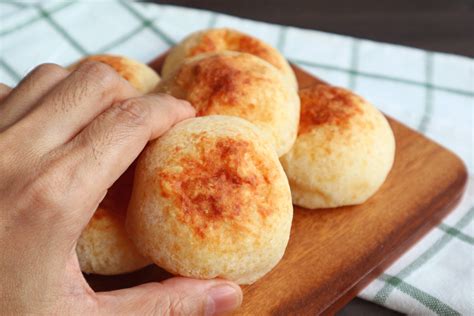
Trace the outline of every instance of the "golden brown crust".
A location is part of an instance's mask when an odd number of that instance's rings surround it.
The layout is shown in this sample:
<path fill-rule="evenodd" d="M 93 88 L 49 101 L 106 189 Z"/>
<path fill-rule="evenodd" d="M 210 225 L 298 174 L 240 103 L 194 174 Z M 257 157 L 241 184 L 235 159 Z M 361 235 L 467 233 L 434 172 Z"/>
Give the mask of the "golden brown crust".
<path fill-rule="evenodd" d="M 187 59 L 206 53 L 213 53 L 225 51 L 232 51 L 246 53 L 253 55 L 271 64 L 279 70 L 292 87 L 297 88 L 297 82 L 293 71 L 285 59 L 276 49 L 262 41 L 247 34 L 242 33 L 236 30 L 227 28 L 219 28 L 217 29 L 211 29 L 202 31 L 192 34 L 171 50 L 164 64 L 162 73 L 165 78 L 176 70 Z"/>
<path fill-rule="evenodd" d="M 324 85 L 317 85 L 319 86 L 306 88 L 299 91 L 301 110 L 300 122 L 299 126 L 298 135 L 300 135 L 308 132 L 318 125 L 327 124 L 342 126 L 346 125 L 353 115 L 363 115 L 363 110 L 360 104 L 362 99 L 349 91 L 341 88 Z"/>
<path fill-rule="evenodd" d="M 149 144 L 139 158 L 132 196 L 127 215 L 127 228 L 139 251 L 166 270 L 180 275 L 206 279 L 220 277 L 243 283 L 251 283 L 266 273 L 280 260 L 286 246 L 290 232 L 292 213 L 291 199 L 288 182 L 271 143 L 263 139 L 259 130 L 247 121 L 235 117 L 214 115 L 185 120 L 179 123 L 157 140 Z"/>
<path fill-rule="evenodd" d="M 204 134 L 191 136 L 198 138 L 195 145 L 198 152 L 198 157 L 182 157 L 179 162 L 182 169 L 178 172 L 171 172 L 167 167 L 157 172 L 163 197 L 173 200 L 173 207 L 181 211 L 176 218 L 183 223 L 193 228 L 197 236 L 204 238 L 210 226 L 216 227 L 221 222 L 230 222 L 235 230 L 239 229 L 238 223 L 233 219 L 245 220 L 246 214 L 244 209 L 249 200 L 241 192 L 245 192 L 256 201 L 267 194 L 265 187 L 270 184 L 272 173 L 265 161 L 256 154 L 253 144 L 247 141 L 224 137 L 214 143 Z M 265 217 L 271 212 L 272 208 L 261 204 L 257 211 L 260 216 Z M 244 165 L 243 157 L 249 157 L 254 164 L 252 172 L 244 172 L 250 168 Z"/>
<path fill-rule="evenodd" d="M 268 62 L 279 69 L 284 70 L 283 60 L 275 53 L 275 49 L 260 40 L 243 33 L 229 29 L 213 29 L 203 33 L 199 43 L 190 49 L 188 53 L 185 57 L 187 58 L 196 56 L 200 54 L 227 50 L 248 53 L 256 56 Z"/>
<path fill-rule="evenodd" d="M 278 154 L 282 155 L 290 149 L 296 137 L 299 117 L 299 99 L 295 90 L 285 81 L 280 73 L 273 67 L 255 56 L 243 53 L 231 52 L 223 52 L 219 53 L 202 54 L 185 62 L 174 74 L 164 79 L 157 87 L 158 92 L 168 93 L 176 97 L 189 101 L 195 108 L 198 116 L 211 115 L 215 114 L 237 116 L 246 119 L 261 128 L 267 138 L 273 140 Z"/>
<path fill-rule="evenodd" d="M 340 88 L 323 85 L 316 85 L 300 91 L 301 105 L 302 110 L 297 140 L 291 150 L 280 159 L 289 180 L 294 204 L 311 209 L 335 207 L 364 203 L 381 186 L 392 166 L 394 158 L 395 146 L 394 136 L 386 119 L 378 110 L 365 100 L 350 91 Z"/>
<path fill-rule="evenodd" d="M 266 79 L 262 76 L 258 76 L 257 71 L 250 73 L 246 71 L 247 67 L 238 66 L 247 59 L 243 55 L 230 58 L 228 56 L 216 55 L 204 59 L 195 64 L 180 68 L 176 76 L 176 85 L 181 89 L 188 92 L 186 97 L 191 104 L 196 108 L 198 116 L 215 114 L 217 107 L 222 106 L 232 107 L 241 106 L 243 116 L 250 111 L 256 111 L 265 112 L 264 107 L 258 107 L 247 104 L 238 104 L 239 100 L 246 91 L 258 82 Z M 256 71 L 262 68 L 263 67 L 257 67 Z"/>

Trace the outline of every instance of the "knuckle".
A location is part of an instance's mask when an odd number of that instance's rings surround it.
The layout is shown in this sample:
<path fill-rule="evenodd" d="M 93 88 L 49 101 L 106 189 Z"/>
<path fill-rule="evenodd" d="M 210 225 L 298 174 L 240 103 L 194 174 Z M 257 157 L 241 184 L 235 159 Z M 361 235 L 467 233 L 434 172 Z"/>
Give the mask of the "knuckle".
<path fill-rule="evenodd" d="M 39 164 L 38 168 L 39 172 L 35 174 L 33 179 L 28 184 L 27 196 L 31 198 L 32 205 L 40 207 L 43 209 L 54 210 L 59 210 L 66 206 L 67 202 L 71 202 L 71 189 L 75 189 L 74 183 L 77 182 L 78 175 L 75 172 L 74 160 L 69 159 L 61 156 Z"/>
<path fill-rule="evenodd" d="M 128 99 L 116 106 L 117 108 L 119 120 L 125 123 L 130 124 L 136 126 L 142 126 L 146 125 L 148 118 L 150 114 L 149 112 L 149 108 L 140 102 L 139 99 Z"/>
<path fill-rule="evenodd" d="M 40 76 L 48 75 L 51 76 L 60 77 L 64 76 L 67 72 L 67 70 L 60 66 L 56 64 L 49 63 L 45 63 L 36 67 L 32 72 L 32 74 Z"/>
<path fill-rule="evenodd" d="M 183 99 L 179 99 L 171 95 L 167 94 L 158 94 L 156 95 L 160 98 L 163 103 L 164 104 L 171 105 L 173 109 L 177 109 L 179 110 L 184 108 L 182 107 L 186 105 L 192 107 L 191 103 L 188 101 Z"/>
<path fill-rule="evenodd" d="M 174 106 L 179 106 L 183 104 L 191 104 L 187 101 L 182 99 L 175 98 L 174 96 L 167 94 L 160 94 L 159 96 L 165 104 L 170 104 Z"/>
<path fill-rule="evenodd" d="M 79 66 L 78 70 L 83 71 L 87 76 L 92 78 L 101 84 L 106 87 L 112 87 L 117 85 L 119 81 L 120 77 L 118 73 L 114 69 L 107 65 L 103 63 L 94 61 L 86 61 Z"/>
<path fill-rule="evenodd" d="M 185 310 L 183 303 L 181 299 L 175 295 L 172 294 L 174 293 L 167 292 L 166 294 L 162 296 L 159 303 L 156 303 L 154 309 L 155 311 L 159 311 L 161 315 L 179 315 L 184 314 Z"/>
<path fill-rule="evenodd" d="M 190 311 L 187 311 L 187 309 L 185 305 L 181 299 L 175 299 L 171 301 L 171 304 L 169 309 L 170 315 L 176 315 L 185 314 L 189 314 Z"/>
<path fill-rule="evenodd" d="M 31 204 L 39 208 L 49 210 L 58 208 L 60 205 L 59 195 L 55 188 L 57 185 L 57 177 L 54 176 L 54 173 L 49 170 L 41 172 L 39 176 L 33 181 L 29 184 L 27 192 L 27 196 L 31 199 Z"/>
<path fill-rule="evenodd" d="M 26 211 L 23 217 L 29 222 L 54 222 L 58 220 L 58 215 L 60 215 L 61 203 L 58 193 L 54 191 L 54 187 L 52 181 L 49 179 L 42 177 L 36 179 L 28 185 L 25 195 L 28 199 Z"/>
<path fill-rule="evenodd" d="M 148 289 L 151 293 L 155 293 L 152 299 L 147 299 L 145 303 L 142 306 L 141 314 L 148 315 L 195 315 L 203 307 L 200 301 L 197 297 L 192 298 L 183 296 L 182 294 L 174 289 L 166 288 L 160 283 L 151 283 L 140 286 Z"/>
<path fill-rule="evenodd" d="M 165 93 L 157 93 L 154 95 L 164 100 L 165 101 L 172 101 L 177 100 L 177 99 L 169 94 Z"/>
<path fill-rule="evenodd" d="M 170 288 L 166 287 L 163 291 L 160 291 L 159 299 L 154 304 L 154 308 L 155 314 L 164 315 L 199 315 L 205 313 L 207 302 L 208 302 L 207 295 L 198 292 L 192 293 L 184 293 L 177 288 Z"/>
<path fill-rule="evenodd" d="M 70 159 L 64 158 L 60 158 L 37 166 L 40 171 L 30 178 L 30 180 L 23 191 L 25 210 L 21 216 L 26 222 L 37 223 L 48 223 L 60 226 L 64 224 L 73 225 L 74 220 L 78 218 L 77 214 L 81 214 L 79 210 L 90 207 L 84 187 L 87 187 L 87 183 L 77 171 L 74 164 Z"/>

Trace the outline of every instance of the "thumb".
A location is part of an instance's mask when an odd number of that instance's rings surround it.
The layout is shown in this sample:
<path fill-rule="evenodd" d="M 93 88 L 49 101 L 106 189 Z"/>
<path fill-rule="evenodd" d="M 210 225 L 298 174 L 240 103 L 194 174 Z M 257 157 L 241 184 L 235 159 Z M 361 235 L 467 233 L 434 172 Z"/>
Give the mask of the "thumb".
<path fill-rule="evenodd" d="M 217 279 L 211 280 L 198 280 L 180 277 L 176 277 L 160 283 L 148 283 L 136 287 L 114 291 L 97 293 L 98 302 L 100 307 L 100 314 L 126 314 L 130 313 L 144 315 L 217 315 L 231 311 L 239 307 L 242 301 L 242 292 L 239 286 L 231 282 Z"/>

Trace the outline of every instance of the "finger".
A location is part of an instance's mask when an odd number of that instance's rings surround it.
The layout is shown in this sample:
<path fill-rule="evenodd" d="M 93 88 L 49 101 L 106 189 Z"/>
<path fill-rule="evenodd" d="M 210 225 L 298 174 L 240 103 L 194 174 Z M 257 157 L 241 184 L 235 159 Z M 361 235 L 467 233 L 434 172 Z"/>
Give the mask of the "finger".
<path fill-rule="evenodd" d="M 62 148 L 63 155 L 67 160 L 62 164 L 69 169 L 73 166 L 75 176 L 69 177 L 68 181 L 76 181 L 67 185 L 70 188 L 79 188 L 69 191 L 77 196 L 71 200 L 77 201 L 79 206 L 85 196 L 98 195 L 111 186 L 136 158 L 149 140 L 153 139 L 161 135 L 173 125 L 181 120 L 194 116 L 194 109 L 188 102 L 179 100 L 167 95 L 148 95 L 142 97 L 132 98 L 113 106 L 99 116 L 69 143 Z M 86 223 L 92 215 L 87 212 L 80 212 L 78 217 L 74 217 L 77 223 L 81 225 Z M 93 196 L 94 201 L 97 196 Z"/>
<path fill-rule="evenodd" d="M 0 102 L 2 102 L 8 95 L 11 91 L 12 89 L 8 86 L 2 83 L 0 83 Z"/>
<path fill-rule="evenodd" d="M 0 107 L 0 130 L 4 129 L 16 122 L 32 109 L 39 100 L 55 86 L 61 81 L 68 76 L 69 71 L 55 64 L 42 64 L 31 71 L 4 100 L 4 102 Z"/>
<path fill-rule="evenodd" d="M 242 301 L 242 292 L 239 286 L 231 282 L 217 279 L 213 280 L 199 280 L 178 277 L 159 283 L 150 283 L 128 289 L 120 290 L 109 292 L 97 293 L 98 300 L 100 308 L 100 314 L 127 314 L 131 313 L 140 315 L 144 314 L 149 315 L 220 315 L 234 310 L 240 306 Z"/>
<path fill-rule="evenodd" d="M 140 95 L 134 88 L 110 67 L 104 64 L 96 62 L 86 62 L 80 66 L 41 100 L 36 108 L 26 117 L 19 122 L 17 128 L 22 134 L 33 135 L 35 144 L 41 148 L 51 149 L 68 141 L 78 133 L 98 115 L 114 103 Z"/>

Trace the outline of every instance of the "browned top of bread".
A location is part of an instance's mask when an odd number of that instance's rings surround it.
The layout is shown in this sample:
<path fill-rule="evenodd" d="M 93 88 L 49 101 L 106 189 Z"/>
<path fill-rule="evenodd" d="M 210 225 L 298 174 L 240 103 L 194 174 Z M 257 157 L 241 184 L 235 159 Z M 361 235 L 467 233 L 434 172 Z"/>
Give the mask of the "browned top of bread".
<path fill-rule="evenodd" d="M 251 54 L 263 59 L 272 64 L 279 69 L 283 69 L 282 61 L 278 54 L 275 53 L 275 49 L 260 40 L 243 33 L 230 29 L 214 29 L 204 32 L 199 42 L 189 50 L 187 57 L 192 57 L 203 53 L 220 51 L 223 50 L 227 50 L 243 52 Z"/>
<path fill-rule="evenodd" d="M 210 226 L 215 227 L 224 223 L 231 226 L 232 230 L 245 233 L 244 228 L 239 222 L 246 221 L 245 216 L 249 215 L 244 208 L 249 204 L 251 199 L 258 206 L 257 213 L 263 220 L 276 208 L 271 205 L 272 201 L 264 201 L 268 194 L 268 187 L 276 174 L 262 156 L 255 151 L 254 144 L 247 140 L 224 137 L 214 140 L 205 133 L 191 135 L 197 154 L 182 156 L 179 161 L 180 168 L 179 172 L 165 168 L 159 170 L 157 174 L 162 196 L 173 200 L 174 208 L 181 211 L 177 214 L 178 220 L 192 228 L 198 237 L 204 238 Z M 180 153 L 180 147 L 176 146 L 175 151 Z M 239 221 L 232 221 L 238 217 Z"/>
<path fill-rule="evenodd" d="M 249 104 L 243 107 L 238 102 L 257 82 L 266 80 L 265 76 L 261 76 L 257 71 L 247 72 L 248 68 L 259 68 L 259 63 L 248 63 L 248 55 L 236 55 L 231 56 L 225 55 L 216 55 L 202 59 L 198 62 L 184 65 L 178 72 L 176 76 L 176 88 L 181 88 L 184 92 L 190 92 L 187 96 L 188 101 L 192 103 L 196 109 L 199 116 L 214 114 L 216 106 L 223 106 L 228 107 L 239 106 L 239 112 L 244 115 L 241 111 L 247 112 L 256 111 L 262 114 L 268 111 L 265 107 Z M 267 72 L 262 70 L 262 74 Z"/>
<path fill-rule="evenodd" d="M 341 88 L 325 85 L 319 85 L 316 87 L 311 87 L 300 90 L 299 93 L 301 104 L 301 114 L 298 135 L 304 134 L 310 131 L 317 126 L 325 124 L 332 125 L 336 125 L 342 128 L 346 125 L 350 118 L 355 115 L 362 115 L 364 111 L 361 105 L 361 98 L 347 90 Z"/>
<path fill-rule="evenodd" d="M 187 37 L 175 47 L 171 49 L 163 65 L 162 72 L 163 77 L 166 78 L 178 69 L 185 60 L 203 54 L 213 53 L 227 51 L 231 51 L 250 54 L 274 66 L 284 77 L 293 88 L 297 88 L 297 83 L 295 75 L 292 69 L 285 58 L 274 48 L 261 40 L 233 29 L 222 28 L 210 29 L 197 32 L 192 34 Z"/>
<path fill-rule="evenodd" d="M 334 207 L 358 204 L 362 203 L 372 196 L 384 181 L 393 163 L 395 148 L 394 136 L 386 119 L 373 105 L 350 91 L 340 88 L 323 85 L 316 85 L 299 91 L 302 110 L 297 140 L 291 150 L 280 159 L 290 183 L 293 203 L 300 206 L 312 209 Z"/>
<path fill-rule="evenodd" d="M 160 82 L 155 91 L 170 94 L 175 97 L 189 101 L 195 108 L 198 116 L 217 115 L 237 116 L 246 119 L 259 127 L 268 139 L 273 139 L 276 150 L 280 156 L 290 149 L 296 138 L 300 110 L 298 96 L 295 90 L 275 67 L 255 56 L 245 53 L 225 51 L 224 52 L 203 54 L 187 60 L 173 73 Z"/>
<path fill-rule="evenodd" d="M 271 142 L 261 136 L 261 132 L 256 126 L 243 119 L 230 116 L 213 115 L 184 120 L 147 146 L 138 161 L 132 195 L 127 214 L 126 225 L 132 239 L 141 252 L 167 271 L 184 276 L 207 279 L 218 277 L 233 280 L 239 283 L 251 283 L 270 270 L 282 257 L 289 237 L 293 212 L 289 184 Z"/>

